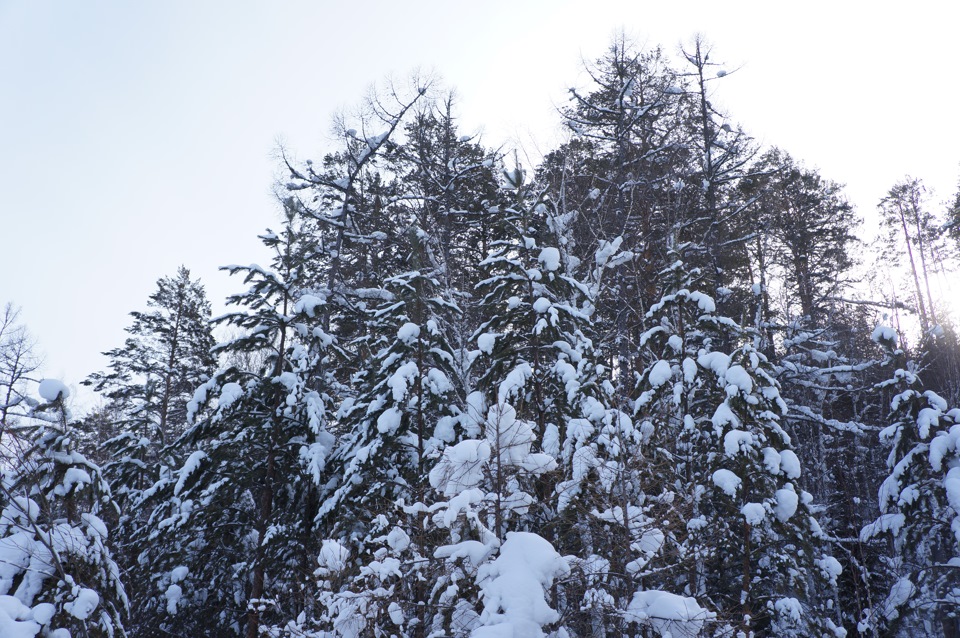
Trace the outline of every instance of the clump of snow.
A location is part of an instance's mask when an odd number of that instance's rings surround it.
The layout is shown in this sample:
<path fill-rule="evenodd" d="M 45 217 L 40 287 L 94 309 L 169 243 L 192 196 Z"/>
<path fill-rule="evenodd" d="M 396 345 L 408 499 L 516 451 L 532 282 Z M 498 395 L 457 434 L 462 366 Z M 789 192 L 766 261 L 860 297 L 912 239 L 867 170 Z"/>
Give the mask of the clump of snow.
<path fill-rule="evenodd" d="M 730 364 L 730 356 L 721 352 L 709 352 L 701 351 L 698 356 L 697 363 L 702 367 L 713 371 L 717 376 L 721 377 L 725 376 L 727 370 Z"/>
<path fill-rule="evenodd" d="M 960 512 L 960 467 L 954 467 L 949 470 L 944 478 L 943 483 L 947 496 L 948 502 L 955 512 Z M 954 530 L 955 534 L 960 540 L 960 526 L 954 525 Z"/>
<path fill-rule="evenodd" d="M 771 475 L 778 475 L 781 471 L 781 455 L 775 448 L 767 447 L 762 450 L 764 467 Z"/>
<path fill-rule="evenodd" d="M 801 468 L 799 459 L 793 451 L 789 450 L 784 450 L 779 453 L 780 457 L 780 469 L 788 479 L 798 479 L 801 475 Z"/>
<path fill-rule="evenodd" d="M 786 522 L 796 513 L 799 503 L 799 496 L 794 490 L 792 484 L 788 484 L 785 488 L 776 491 L 776 504 L 774 508 L 774 513 L 778 520 L 782 522 Z"/>
<path fill-rule="evenodd" d="M 619 249 L 623 241 L 623 237 L 618 237 L 611 241 L 601 240 L 598 248 L 595 254 L 595 261 L 598 266 L 604 266 L 607 262 Z"/>
<path fill-rule="evenodd" d="M 0 595 L 0 634 L 5 638 L 33 638 L 39 634 L 42 624 L 36 617 L 32 617 L 35 612 L 25 605 L 17 597 L 6 595 Z"/>
<path fill-rule="evenodd" d="M 491 448 L 488 441 L 469 439 L 452 446 L 445 448 L 440 460 L 429 474 L 429 480 L 432 487 L 449 497 L 455 496 L 464 491 L 478 487 L 483 482 L 485 465 L 491 456 Z"/>
<path fill-rule="evenodd" d="M 791 623 L 795 623 L 799 622 L 802 616 L 802 607 L 800 603 L 796 598 L 791 597 L 779 599 L 774 603 L 774 607 L 781 620 L 785 620 Z"/>
<path fill-rule="evenodd" d="M 480 618 L 482 626 L 472 631 L 471 638 L 504 638 L 510 636 L 526 638 L 543 638 L 543 625 L 557 622 L 561 616 L 547 604 L 546 594 L 556 578 L 566 576 L 570 571 L 568 564 L 555 550 L 549 542 L 536 534 L 521 532 L 509 532 L 498 556 L 493 562 L 482 565 L 477 574 L 477 582 L 481 584 L 484 608 Z"/>
<path fill-rule="evenodd" d="M 720 430 L 726 425 L 730 425 L 733 427 L 739 427 L 740 422 L 726 401 L 717 407 L 714 414 L 710 420 L 716 429 Z"/>
<path fill-rule="evenodd" d="M 714 313 L 716 310 L 716 306 L 713 298 L 706 294 L 698 291 L 689 292 L 689 299 L 697 304 L 700 310 L 706 313 Z"/>
<path fill-rule="evenodd" d="M 39 395 L 46 401 L 51 403 L 61 399 L 65 400 L 70 396 L 70 392 L 66 385 L 61 381 L 56 379 L 44 379 L 39 382 L 38 391 Z"/>
<path fill-rule="evenodd" d="M 724 437 L 724 451 L 727 456 L 735 456 L 742 451 L 748 450 L 754 444 L 754 438 L 752 433 L 740 430 L 729 430 Z"/>
<path fill-rule="evenodd" d="M 402 414 L 400 410 L 391 407 L 385 410 L 380 415 L 377 420 L 377 430 L 382 434 L 394 434 L 401 424 Z"/>
<path fill-rule="evenodd" d="M 652 368 L 648 376 L 648 380 L 653 388 L 658 388 L 671 379 L 671 367 L 669 362 L 661 359 L 657 361 Z"/>
<path fill-rule="evenodd" d="M 316 316 L 316 308 L 325 304 L 327 302 L 324 298 L 309 294 L 301 296 L 294 305 L 294 313 L 305 313 L 308 317 L 313 318 Z"/>
<path fill-rule="evenodd" d="M 554 247 L 544 247 L 541 251 L 537 260 L 542 264 L 544 269 L 550 272 L 557 271 L 560 266 L 560 254 L 558 249 Z"/>
<path fill-rule="evenodd" d="M 654 629 L 660 636 L 676 638 L 695 638 L 700 635 L 705 622 L 712 619 L 714 615 L 701 607 L 695 599 L 657 590 L 637 591 L 623 615 L 627 621 L 648 625 Z"/>
<path fill-rule="evenodd" d="M 387 386 L 391 388 L 391 393 L 394 401 L 401 402 L 407 394 L 408 389 L 414 385 L 416 379 L 419 374 L 419 369 L 414 361 L 408 361 L 399 367 L 390 377 L 387 381 Z"/>
<path fill-rule="evenodd" d="M 349 550 L 341 544 L 335 540 L 326 539 L 322 541 L 320 552 L 317 559 L 319 567 L 317 571 L 317 575 L 323 577 L 338 573 L 345 569 L 349 556 Z"/>
<path fill-rule="evenodd" d="M 741 486 L 741 479 L 732 471 L 725 469 L 718 469 L 713 473 L 712 478 L 714 484 L 730 497 L 735 497 L 737 489 Z"/>
<path fill-rule="evenodd" d="M 537 313 L 542 314 L 546 312 L 550 309 L 552 305 L 548 299 L 541 297 L 535 300 L 533 304 L 533 308 Z"/>
<path fill-rule="evenodd" d="M 744 517 L 749 525 L 757 525 L 763 522 L 766 516 L 766 513 L 763 505 L 759 503 L 747 503 L 741 507 L 741 513 Z"/>
<path fill-rule="evenodd" d="M 394 527 L 387 536 L 387 543 L 394 551 L 401 552 L 407 549 L 410 544 L 410 538 L 405 531 L 398 527 Z"/>
<path fill-rule="evenodd" d="M 395 602 L 391 602 L 388 608 L 388 614 L 391 620 L 394 624 L 398 626 L 402 626 L 405 618 L 401 608 L 399 604 Z"/>
<path fill-rule="evenodd" d="M 831 556 L 826 556 L 821 559 L 817 559 L 815 562 L 821 570 L 823 574 L 829 581 L 831 585 L 836 585 L 836 579 L 842 572 L 842 567 L 839 561 Z"/>
<path fill-rule="evenodd" d="M 230 382 L 223 385 L 218 402 L 220 408 L 224 408 L 229 406 L 242 396 L 243 391 L 241 386 L 237 383 Z"/>
<path fill-rule="evenodd" d="M 904 577 L 900 579 L 892 586 L 889 594 L 883 606 L 887 620 L 891 621 L 895 619 L 899 616 L 899 608 L 907 602 L 915 593 L 916 587 L 909 578 Z"/>
<path fill-rule="evenodd" d="M 492 353 L 495 345 L 496 339 L 499 335 L 495 333 L 483 333 L 477 337 L 477 346 L 481 352 L 488 355 Z"/>
<path fill-rule="evenodd" d="M 87 588 L 80 588 L 75 594 L 74 599 L 64 605 L 64 610 L 79 620 L 85 620 L 92 614 L 99 604 L 100 600 L 99 595 L 94 590 Z"/>
<path fill-rule="evenodd" d="M 416 341 L 420 335 L 420 328 L 416 323 L 407 322 L 400 327 L 397 332 L 397 338 L 403 343 L 409 345 Z"/>
<path fill-rule="evenodd" d="M 182 588 L 176 584 L 170 584 L 164 593 L 164 595 L 167 601 L 166 609 L 169 614 L 174 615 L 177 613 L 179 604 L 182 598 L 183 594 Z"/>
<path fill-rule="evenodd" d="M 726 382 L 736 387 L 745 394 L 749 394 L 753 389 L 753 379 L 743 366 L 739 365 L 734 365 L 729 368 L 724 375 Z"/>
<path fill-rule="evenodd" d="M 877 325 L 871 334 L 871 338 L 874 342 L 882 344 L 885 343 L 892 345 L 896 344 L 898 336 L 896 330 L 891 327 L 882 325 Z"/>

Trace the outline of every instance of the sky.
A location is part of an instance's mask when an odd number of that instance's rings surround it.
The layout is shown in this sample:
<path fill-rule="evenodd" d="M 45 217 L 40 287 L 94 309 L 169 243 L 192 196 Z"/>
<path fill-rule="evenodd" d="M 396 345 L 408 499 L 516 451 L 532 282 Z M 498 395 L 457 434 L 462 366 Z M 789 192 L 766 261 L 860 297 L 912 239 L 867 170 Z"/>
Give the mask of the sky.
<path fill-rule="evenodd" d="M 280 145 L 302 160 L 332 150 L 331 117 L 358 105 L 373 85 L 419 72 L 438 75 L 458 96 L 462 128 L 492 146 L 519 147 L 521 157 L 535 158 L 563 140 L 557 109 L 566 103 L 568 87 L 584 82 L 583 63 L 598 58 L 619 32 L 646 48 L 658 46 L 673 55 L 698 32 L 713 44 L 713 58 L 735 71 L 714 84 L 714 101 L 764 146 L 778 145 L 829 179 L 845 184 L 848 198 L 867 220 L 886 191 L 906 174 L 924 179 L 936 203 L 954 196 L 960 177 L 960 133 L 955 30 L 960 18 L 957 3 L 771 2 L 496 0 L 474 3 L 429 0 L 277 2 L 168 0 L 163 2 L 0 0 L 0 303 L 15 302 L 45 361 L 42 373 L 73 386 L 108 363 L 100 353 L 123 344 L 130 311 L 143 310 L 160 277 L 173 275 L 182 263 L 201 279 L 217 314 L 225 296 L 242 288 L 217 268 L 227 264 L 266 261 L 255 235 L 277 224 L 278 209 L 272 194 Z M 92 395 L 80 388 L 80 404 L 92 405 Z"/>

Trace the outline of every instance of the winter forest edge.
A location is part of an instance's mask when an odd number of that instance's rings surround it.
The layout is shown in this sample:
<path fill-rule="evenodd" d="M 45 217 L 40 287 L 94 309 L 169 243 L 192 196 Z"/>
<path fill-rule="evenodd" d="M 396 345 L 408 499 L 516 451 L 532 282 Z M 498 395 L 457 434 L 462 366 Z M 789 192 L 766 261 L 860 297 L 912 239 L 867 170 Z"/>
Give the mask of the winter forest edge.
<path fill-rule="evenodd" d="M 879 202 L 880 237 L 865 244 L 861 221 L 838 185 L 778 148 L 763 148 L 710 100 L 727 71 L 696 38 L 677 57 L 617 40 L 587 69 L 592 86 L 571 92 L 561 116 L 571 136 L 533 167 L 458 130 L 455 99 L 435 82 L 417 79 L 377 91 L 356 116 L 336 120 L 339 145 L 314 162 L 281 152 L 280 224 L 260 236 L 270 263 L 225 266 L 243 290 L 228 299 L 229 313 L 213 318 L 203 287 L 186 268 L 160 279 L 145 311 L 132 313 L 126 339 L 86 381 L 104 400 L 86 415 L 70 414 L 65 384 L 37 377 L 31 338 L 8 303 L 0 326 L 0 637 L 217 636 L 328 638 L 496 638 L 832 636 L 960 636 L 960 342 L 948 292 L 960 258 L 960 192 L 947 204 L 932 203 L 920 179 L 904 178 Z"/>

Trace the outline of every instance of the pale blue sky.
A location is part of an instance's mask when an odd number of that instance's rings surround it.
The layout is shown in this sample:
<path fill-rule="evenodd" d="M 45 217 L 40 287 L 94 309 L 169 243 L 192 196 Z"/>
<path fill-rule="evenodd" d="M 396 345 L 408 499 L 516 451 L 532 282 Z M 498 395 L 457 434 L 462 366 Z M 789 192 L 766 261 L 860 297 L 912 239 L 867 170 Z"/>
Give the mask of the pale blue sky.
<path fill-rule="evenodd" d="M 438 72 L 460 94 L 463 123 L 470 133 L 482 124 L 488 144 L 518 141 L 532 151 L 549 149 L 557 132 L 555 106 L 563 103 L 566 88 L 580 79 L 580 59 L 597 57 L 620 28 L 651 46 L 659 44 L 671 53 L 698 31 L 715 44 L 715 55 L 741 70 L 716 85 L 716 100 L 764 144 L 777 144 L 848 187 L 849 197 L 862 213 L 870 212 L 888 187 L 907 173 L 921 177 L 944 199 L 955 192 L 960 166 L 955 30 L 960 11 L 944 2 L 915 2 L 895 10 L 880 2 L 719 2 L 565 1 L 249 2 L 235 1 L 95 2 L 0 0 L 0 302 L 15 301 L 47 357 L 46 373 L 74 384 L 107 363 L 98 353 L 122 344 L 129 311 L 142 308 L 156 281 L 184 264 L 203 279 L 216 309 L 239 285 L 215 270 L 222 264 L 261 260 L 256 234 L 276 220 L 271 193 L 278 139 L 304 159 L 324 153 L 332 112 L 358 103 L 369 86 L 390 74 L 401 78 L 418 67 Z"/>

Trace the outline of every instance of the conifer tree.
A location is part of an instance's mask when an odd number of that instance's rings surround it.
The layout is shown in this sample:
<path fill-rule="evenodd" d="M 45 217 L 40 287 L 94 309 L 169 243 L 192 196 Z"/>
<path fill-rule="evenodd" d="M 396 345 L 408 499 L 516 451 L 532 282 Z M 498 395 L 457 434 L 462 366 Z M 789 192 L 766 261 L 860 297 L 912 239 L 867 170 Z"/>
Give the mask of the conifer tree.
<path fill-rule="evenodd" d="M 37 630 L 53 636 L 62 634 L 111 638 L 125 636 L 124 621 L 129 605 L 118 566 L 113 557 L 109 522 L 116 519 L 117 512 L 109 487 L 99 467 L 85 458 L 77 449 L 77 425 L 70 422 L 65 402 L 70 392 L 59 380 L 47 379 L 40 382 L 39 392 L 44 401 L 35 406 L 28 415 L 33 432 L 30 443 L 11 472 L 0 477 L 2 488 L 0 520 L 0 597 L 12 596 L 26 611 L 23 619 L 34 622 Z"/>
<path fill-rule="evenodd" d="M 131 312 L 134 322 L 126 330 L 129 335 L 123 347 L 104 353 L 110 360 L 110 371 L 92 374 L 86 382 L 110 401 L 106 409 L 118 419 L 112 425 L 114 436 L 103 445 L 113 458 L 104 468 L 108 478 L 116 484 L 118 500 L 125 510 L 136 504 L 140 492 L 156 479 L 153 469 L 157 463 L 171 464 L 174 460 L 161 458 L 161 449 L 179 436 L 186 426 L 186 407 L 196 387 L 205 382 L 216 366 L 211 352 L 214 342 L 210 325 L 210 305 L 200 282 L 191 278 L 189 270 L 181 266 L 175 277 L 164 277 L 158 280 L 157 289 L 149 298 L 146 312 Z"/>
<path fill-rule="evenodd" d="M 325 480 L 323 472 L 335 440 L 327 429 L 337 388 L 329 365 L 336 341 L 322 327 L 324 297 L 313 292 L 306 266 L 316 247 L 290 202 L 284 207 L 285 225 L 280 234 L 269 231 L 260 238 L 274 256 L 270 270 L 255 265 L 226 267 L 229 272 L 243 274 L 249 289 L 228 299 L 242 309 L 224 315 L 220 320 L 241 330 L 240 336 L 215 348 L 217 353 L 259 353 L 260 367 L 248 371 L 235 365 L 222 369 L 198 389 L 189 407 L 194 423 L 174 445 L 185 461 L 179 468 L 161 477 L 148 495 L 154 507 L 145 539 L 149 549 L 140 560 L 149 567 L 155 594 L 145 602 L 142 614 L 152 616 L 156 629 L 184 634 L 200 632 L 239 633 L 256 637 L 263 622 L 297 615 L 313 598 L 308 565 L 317 550 L 313 525 L 318 505 L 318 486 Z"/>
<path fill-rule="evenodd" d="M 890 449 L 886 465 L 889 473 L 879 488 L 879 518 L 862 528 L 861 539 L 866 542 L 875 537 L 892 538 L 893 555 L 888 574 L 888 589 L 861 625 L 868 630 L 887 628 L 894 635 L 921 635 L 951 637 L 960 634 L 960 622 L 955 601 L 960 589 L 960 578 L 956 564 L 960 554 L 960 453 L 957 444 L 960 439 L 960 409 L 949 409 L 946 401 L 932 391 L 925 390 L 912 364 L 896 346 L 896 331 L 880 325 L 873 333 L 874 339 L 887 351 L 890 362 L 897 366 L 893 377 L 878 387 L 896 392 L 890 404 L 890 425 L 880 432 L 880 438 Z"/>
<path fill-rule="evenodd" d="M 455 357 L 447 340 L 450 324 L 460 309 L 443 295 L 436 267 L 426 250 L 427 232 L 412 224 L 406 233 L 407 271 L 385 279 L 381 303 L 370 311 L 369 333 L 371 342 L 365 347 L 374 353 L 365 371 L 354 376 L 357 398 L 344 402 L 337 415 L 342 438 L 331 459 L 331 482 L 326 486 L 317 519 L 325 535 L 347 551 L 351 559 L 339 575 L 345 581 L 342 590 L 323 600 L 331 618 L 343 616 L 345 608 L 353 608 L 360 626 L 378 626 L 389 621 L 400 635 L 423 635 L 429 623 L 429 608 L 415 603 L 429 597 L 428 579 L 421 573 L 430 571 L 432 550 L 422 525 L 422 515 L 408 508 L 425 499 L 427 473 L 445 445 L 455 440 L 459 400 L 453 370 Z"/>
<path fill-rule="evenodd" d="M 826 540 L 811 508 L 812 496 L 799 487 L 800 463 L 781 424 L 787 410 L 770 364 L 733 321 L 718 314 L 712 298 L 696 290 L 679 260 L 670 270 L 675 283 L 649 313 L 654 324 L 643 339 L 655 356 L 641 377 L 637 409 L 675 465 L 676 473 L 666 483 L 676 494 L 676 509 L 681 524 L 665 531 L 675 579 L 666 589 L 680 588 L 717 613 L 721 624 L 747 635 L 825 635 L 836 626 L 829 613 L 829 584 L 835 585 L 841 565 L 821 550 Z M 724 344 L 734 345 L 729 355 L 721 349 Z"/>

